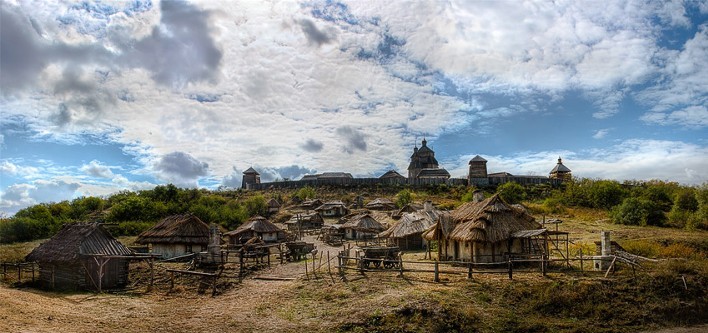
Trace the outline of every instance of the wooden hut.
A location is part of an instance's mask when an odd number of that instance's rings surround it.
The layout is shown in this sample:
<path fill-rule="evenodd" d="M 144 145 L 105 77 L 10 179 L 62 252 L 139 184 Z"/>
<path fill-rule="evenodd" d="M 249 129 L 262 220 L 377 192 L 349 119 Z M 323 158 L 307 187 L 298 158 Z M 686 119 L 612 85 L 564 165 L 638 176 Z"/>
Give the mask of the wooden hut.
<path fill-rule="evenodd" d="M 375 237 L 376 235 L 385 230 L 385 227 L 375 219 L 369 213 L 359 214 L 350 216 L 345 223 L 342 224 L 340 228 L 343 232 L 346 239 L 370 239 Z"/>
<path fill-rule="evenodd" d="M 428 206 L 426 204 L 426 209 L 410 213 L 403 214 L 401 218 L 397 223 L 387 230 L 378 235 L 379 238 L 388 238 L 390 245 L 398 246 L 402 250 L 419 250 L 424 249 L 427 243 L 422 234 L 436 223 L 439 217 L 443 212 L 432 208 L 432 205 Z"/>
<path fill-rule="evenodd" d="M 384 198 L 378 198 L 366 204 L 365 207 L 366 209 L 375 210 L 392 210 L 396 209 L 396 204 L 392 201 L 390 199 Z"/>
<path fill-rule="evenodd" d="M 164 258 L 171 258 L 197 252 L 206 251 L 210 236 L 209 226 L 193 214 L 184 214 L 182 215 L 173 215 L 165 218 L 156 224 L 151 228 L 141 233 L 136 239 L 136 243 L 140 244 L 149 245 L 152 253 L 159 254 Z"/>
<path fill-rule="evenodd" d="M 268 213 L 270 214 L 274 214 L 279 212 L 281 205 L 275 198 L 271 198 L 267 203 L 268 207 Z"/>
<path fill-rule="evenodd" d="M 491 197 L 481 202 L 469 202 L 461 206 L 452 212 L 452 218 L 456 225 L 447 237 L 446 250 L 455 260 L 467 260 L 475 262 L 497 262 L 505 260 L 504 255 L 510 253 L 522 253 L 524 248 L 523 239 L 512 237 L 513 234 L 524 230 L 541 229 L 541 225 L 530 215 L 526 212 L 512 207 L 503 201 L 497 193 Z"/>
<path fill-rule="evenodd" d="M 306 200 L 301 203 L 300 206 L 302 209 L 309 210 L 313 210 L 322 205 L 323 204 L 322 200 L 318 199 L 309 199 L 311 200 Z"/>
<path fill-rule="evenodd" d="M 63 228 L 49 240 L 40 245 L 28 255 L 25 260 L 39 262 L 39 280 L 43 288 L 62 290 L 78 290 L 82 289 L 97 290 L 124 287 L 128 281 L 129 262 L 127 256 L 131 256 L 132 252 L 112 236 L 99 224 L 89 224 L 78 223 L 74 224 L 65 224 Z"/>
<path fill-rule="evenodd" d="M 253 238 L 258 238 L 267 243 L 282 241 L 286 238 L 285 232 L 262 216 L 255 216 L 248 221 L 237 228 L 236 230 L 225 233 L 229 240 L 229 245 L 237 245 L 242 244 Z"/>
<path fill-rule="evenodd" d="M 315 211 L 319 212 L 323 217 L 339 217 L 348 214 L 348 209 L 342 201 L 329 201 L 316 208 Z"/>
<path fill-rule="evenodd" d="M 435 223 L 428 229 L 422 233 L 422 237 L 428 242 L 435 241 L 437 242 L 438 256 L 439 260 L 445 260 L 452 259 L 448 250 L 451 246 L 447 245 L 450 243 L 449 236 L 455 228 L 456 224 L 450 213 L 446 213 L 440 215 Z"/>
<path fill-rule="evenodd" d="M 284 223 L 287 227 L 288 231 L 310 230 L 315 229 L 320 229 L 324 225 L 324 221 L 322 217 L 319 213 L 315 212 L 314 213 L 304 214 L 294 214 L 290 219 Z"/>

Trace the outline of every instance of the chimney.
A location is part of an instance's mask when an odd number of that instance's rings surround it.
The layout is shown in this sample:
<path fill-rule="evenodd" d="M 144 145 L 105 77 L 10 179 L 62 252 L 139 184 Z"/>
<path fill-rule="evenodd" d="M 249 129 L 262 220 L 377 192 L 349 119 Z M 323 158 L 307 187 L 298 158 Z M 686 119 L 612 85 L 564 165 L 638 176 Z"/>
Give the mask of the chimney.
<path fill-rule="evenodd" d="M 207 248 L 210 255 L 216 256 L 220 255 L 221 240 L 219 231 L 217 226 L 215 223 L 211 223 L 210 226 L 210 235 L 208 247 Z"/>
<path fill-rule="evenodd" d="M 607 256 L 611 255 L 612 252 L 611 247 L 610 232 L 608 231 L 601 231 L 601 255 L 603 256 Z"/>

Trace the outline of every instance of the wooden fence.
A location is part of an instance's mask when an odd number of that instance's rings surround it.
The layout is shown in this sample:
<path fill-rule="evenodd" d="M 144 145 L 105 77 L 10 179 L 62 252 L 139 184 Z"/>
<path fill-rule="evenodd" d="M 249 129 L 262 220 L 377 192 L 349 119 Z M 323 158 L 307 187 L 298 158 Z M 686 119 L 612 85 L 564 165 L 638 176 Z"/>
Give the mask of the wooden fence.
<path fill-rule="evenodd" d="M 35 271 L 40 271 L 36 267 L 36 263 L 32 262 L 23 262 L 19 263 L 0 263 L 2 276 L 3 281 L 21 283 L 24 281 L 30 280 L 31 282 L 35 282 Z"/>

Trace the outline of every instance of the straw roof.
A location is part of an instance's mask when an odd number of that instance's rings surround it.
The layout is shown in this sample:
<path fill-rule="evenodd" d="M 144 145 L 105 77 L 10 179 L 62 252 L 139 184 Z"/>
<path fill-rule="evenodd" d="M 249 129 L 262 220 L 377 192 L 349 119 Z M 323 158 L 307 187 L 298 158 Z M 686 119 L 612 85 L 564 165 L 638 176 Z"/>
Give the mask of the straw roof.
<path fill-rule="evenodd" d="M 228 232 L 224 235 L 229 236 L 234 236 L 242 233 L 247 231 L 251 231 L 259 233 L 269 233 L 278 232 L 282 230 L 276 226 L 265 218 L 261 216 L 255 216 L 248 221 L 237 228 L 236 230 Z"/>
<path fill-rule="evenodd" d="M 282 205 L 274 198 L 271 198 L 267 203 L 268 206 L 274 208 L 278 208 Z"/>
<path fill-rule="evenodd" d="M 151 228 L 141 233 L 135 241 L 139 244 L 173 244 L 177 243 L 182 244 L 208 244 L 210 235 L 209 226 L 193 214 L 185 214 L 181 215 L 173 215 L 163 219 Z"/>
<path fill-rule="evenodd" d="M 437 220 L 433 225 L 423 232 L 422 237 L 427 240 L 431 240 L 446 239 L 454 229 L 457 225 L 453 219 L 450 213 L 445 212 L 439 216 Z"/>
<path fill-rule="evenodd" d="M 361 214 L 355 215 L 349 218 L 347 222 L 341 225 L 341 229 L 351 229 L 364 232 L 375 232 L 377 233 L 382 231 L 386 228 L 368 213 Z"/>
<path fill-rule="evenodd" d="M 458 224 L 450 234 L 448 238 L 459 241 L 480 242 L 497 242 L 511 238 L 512 233 L 523 230 L 539 229 L 541 226 L 533 217 L 524 211 L 510 206 L 501 199 L 497 193 L 495 195 L 483 201 L 475 203 L 471 202 L 464 204 L 452 212 L 452 219 Z"/>
<path fill-rule="evenodd" d="M 443 212 L 435 209 L 428 211 L 423 210 L 411 213 L 403 214 L 400 220 L 393 226 L 387 230 L 379 234 L 379 237 L 398 238 L 402 238 L 411 235 L 420 234 L 432 227 L 437 221 L 439 216 L 443 214 Z"/>
<path fill-rule="evenodd" d="M 378 198 L 366 204 L 365 206 L 368 210 L 369 209 L 392 210 L 396 208 L 396 204 L 394 202 L 387 198 Z"/>
<path fill-rule="evenodd" d="M 121 256 L 132 255 L 132 251 L 130 250 L 117 240 L 106 230 L 98 224 L 74 223 L 76 224 L 65 224 L 62 229 L 49 240 L 43 243 L 26 256 L 26 261 L 56 262 L 70 262 L 76 260 L 82 255 L 116 255 Z"/>

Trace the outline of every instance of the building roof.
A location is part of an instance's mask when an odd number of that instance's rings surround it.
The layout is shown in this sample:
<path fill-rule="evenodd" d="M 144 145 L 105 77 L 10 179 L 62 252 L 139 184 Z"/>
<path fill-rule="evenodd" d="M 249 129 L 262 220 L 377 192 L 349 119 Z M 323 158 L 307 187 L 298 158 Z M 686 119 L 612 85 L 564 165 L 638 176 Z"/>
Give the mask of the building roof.
<path fill-rule="evenodd" d="M 571 170 L 562 164 L 562 161 L 560 157 L 559 157 L 556 165 L 550 172 L 550 174 L 559 173 L 567 173 L 571 172 Z"/>
<path fill-rule="evenodd" d="M 60 231 L 47 241 L 41 244 L 25 257 L 27 261 L 55 262 L 70 262 L 76 260 L 82 255 L 95 255 L 122 256 L 133 255 L 132 251 L 130 250 L 117 240 L 106 230 L 99 224 L 71 223 L 73 224 L 65 224 Z"/>
<path fill-rule="evenodd" d="M 367 213 L 362 213 L 364 214 L 359 214 L 349 217 L 347 222 L 343 223 L 340 228 L 345 229 L 351 229 L 359 231 L 368 232 L 375 232 L 377 233 L 382 231 L 386 228 L 375 219 L 371 215 Z"/>
<path fill-rule="evenodd" d="M 416 175 L 416 178 L 432 177 L 439 178 L 449 178 L 450 176 L 449 172 L 445 169 L 444 168 L 440 168 L 434 169 L 426 168 L 426 169 L 419 170 L 421 171 Z"/>
<path fill-rule="evenodd" d="M 261 175 L 254 169 L 252 168 L 254 167 L 249 167 L 248 169 L 243 172 L 243 174 L 250 174 Z"/>
<path fill-rule="evenodd" d="M 318 175 L 317 179 L 326 178 L 353 178 L 353 177 L 351 173 L 341 172 L 325 172 L 323 173 Z"/>
<path fill-rule="evenodd" d="M 267 203 L 268 206 L 274 208 L 278 207 L 278 209 L 281 205 L 275 198 L 271 198 Z"/>
<path fill-rule="evenodd" d="M 487 160 L 478 155 L 477 155 L 469 161 L 469 164 L 472 164 L 472 162 L 487 162 Z"/>
<path fill-rule="evenodd" d="M 287 224 L 296 224 L 298 221 L 298 216 L 301 221 L 306 222 L 323 222 L 323 218 L 318 212 L 314 212 L 309 214 L 302 213 L 293 215 L 289 220 L 284 223 Z"/>
<path fill-rule="evenodd" d="M 405 178 L 405 177 L 401 175 L 401 174 L 394 170 L 389 170 L 381 176 L 380 175 L 379 179 L 396 178 Z"/>
<path fill-rule="evenodd" d="M 392 210 L 396 208 L 396 204 L 394 202 L 387 198 L 376 198 L 376 199 L 370 202 L 365 205 L 365 208 L 370 209 L 375 209 Z"/>
<path fill-rule="evenodd" d="M 435 223 L 425 231 L 423 232 L 422 237 L 427 240 L 431 240 L 446 239 L 452 232 L 457 225 L 453 219 L 450 213 L 446 212 L 440 215 Z"/>
<path fill-rule="evenodd" d="M 341 201 L 337 200 L 338 201 L 329 201 L 323 204 L 316 208 L 315 209 L 316 211 L 325 210 L 338 207 L 342 207 L 346 209 L 346 205 Z"/>
<path fill-rule="evenodd" d="M 513 177 L 515 176 L 507 172 L 497 172 L 495 173 L 490 173 L 489 172 L 488 177 Z"/>
<path fill-rule="evenodd" d="M 443 214 L 443 212 L 437 209 L 433 209 L 429 211 L 423 210 L 411 213 L 403 214 L 398 223 L 397 223 L 387 230 L 379 234 L 379 237 L 400 238 L 420 233 L 421 234 L 432 227 L 437 221 L 439 216 Z"/>
<path fill-rule="evenodd" d="M 508 239 L 516 232 L 524 230 L 540 229 L 541 225 L 527 212 L 515 208 L 509 205 L 500 198 L 497 193 L 491 197 L 480 202 L 469 202 L 464 204 L 452 212 L 452 217 L 457 224 L 455 228 L 450 234 L 450 238 L 458 241 L 489 242 L 493 243 Z"/>
<path fill-rule="evenodd" d="M 254 216 L 248 221 L 240 226 L 235 230 L 226 233 L 225 236 L 235 236 L 242 233 L 247 231 L 251 231 L 259 233 L 269 233 L 281 231 L 281 229 L 276 226 L 265 218 L 261 216 Z"/>
<path fill-rule="evenodd" d="M 141 244 L 208 244 L 210 235 L 209 226 L 193 214 L 185 214 L 181 215 L 173 215 L 165 218 L 149 229 L 141 233 L 136 239 L 136 243 Z"/>

